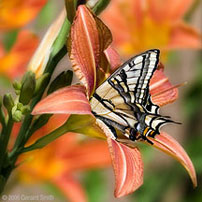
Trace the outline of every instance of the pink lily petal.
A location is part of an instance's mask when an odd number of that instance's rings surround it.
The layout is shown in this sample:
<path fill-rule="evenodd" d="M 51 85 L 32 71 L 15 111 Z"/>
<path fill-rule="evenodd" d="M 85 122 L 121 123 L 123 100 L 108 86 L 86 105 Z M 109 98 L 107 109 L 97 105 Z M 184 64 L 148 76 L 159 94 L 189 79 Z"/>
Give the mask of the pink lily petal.
<path fill-rule="evenodd" d="M 154 138 L 148 137 L 149 141 L 150 139 L 154 144 L 153 146 L 162 151 L 173 157 L 182 164 L 187 171 L 190 176 L 191 179 L 194 187 L 198 186 L 197 185 L 197 180 L 195 170 L 193 165 L 192 162 L 187 154 L 180 144 L 171 136 L 165 133 L 160 133 L 162 134 L 158 135 Z"/>
<path fill-rule="evenodd" d="M 171 34 L 170 43 L 169 41 L 168 48 L 176 49 L 174 48 L 188 48 L 186 47 L 194 48 L 199 49 L 197 48 L 202 48 L 202 35 L 195 29 L 187 25 L 182 22 L 181 22 L 179 23 L 178 23 L 174 26 L 173 27 Z"/>
<path fill-rule="evenodd" d="M 122 63 L 121 59 L 119 55 L 114 48 L 110 46 L 110 47 L 107 48 L 104 52 L 107 58 L 107 60 L 108 60 L 111 67 L 110 69 L 113 71 L 117 69 L 121 64 Z"/>
<path fill-rule="evenodd" d="M 86 97 L 85 90 L 84 86 L 74 85 L 73 86 L 69 86 L 58 90 L 48 96 L 39 102 L 35 107 L 32 112 L 33 115 L 48 113 L 49 114 L 91 114 L 91 108 L 89 103 Z"/>
<path fill-rule="evenodd" d="M 143 164 L 141 156 L 141 154 L 138 148 L 131 148 L 116 141 L 110 138 L 108 138 L 109 149 L 111 154 L 112 162 L 115 174 L 116 182 L 116 186 L 114 195 L 116 196 L 114 197 L 121 197 L 133 192 L 141 186 L 143 182 Z"/>
<path fill-rule="evenodd" d="M 96 83 L 96 57 L 98 56 L 99 52 L 99 37 L 95 21 L 92 14 L 90 12 L 85 6 L 79 6 L 78 10 L 77 11 L 76 17 L 72 25 L 71 32 L 71 46 L 69 52 L 70 56 L 70 60 L 72 61 L 74 71 L 86 88 L 89 96 L 93 91 L 95 87 Z"/>
<path fill-rule="evenodd" d="M 191 5 L 193 2 L 193 0 L 154 0 L 148 0 L 148 3 L 149 11 L 151 15 L 157 22 L 161 22 L 167 20 L 178 20 L 184 16 L 184 15 L 191 6 Z"/>
<path fill-rule="evenodd" d="M 59 176 L 52 180 L 53 184 L 55 184 L 63 193 L 66 198 L 72 202 L 88 202 L 87 197 L 84 190 L 79 182 L 70 175 L 64 175 L 66 174 Z"/>
<path fill-rule="evenodd" d="M 160 106 L 166 105 L 166 104 L 174 102 L 177 99 L 178 95 L 178 89 L 176 88 L 171 88 L 173 87 L 171 83 L 169 82 L 168 78 L 164 75 L 162 67 L 161 69 L 156 70 L 150 82 L 150 87 L 149 85 L 151 95 L 152 97 L 152 101 L 156 104 Z"/>
<path fill-rule="evenodd" d="M 74 71 L 80 80 L 84 85 L 86 87 L 88 96 L 91 95 L 100 79 L 99 73 L 96 79 L 96 71 L 99 70 L 103 72 L 106 71 L 100 68 L 106 67 L 107 69 L 106 58 L 102 56 L 104 55 L 103 52 L 108 46 L 111 42 L 111 33 L 107 27 L 103 24 L 101 20 L 94 16 L 86 6 L 80 5 L 77 11 L 76 17 L 72 25 L 70 39 L 68 45 L 68 50 L 73 67 Z M 99 65 L 103 63 L 105 65 Z"/>

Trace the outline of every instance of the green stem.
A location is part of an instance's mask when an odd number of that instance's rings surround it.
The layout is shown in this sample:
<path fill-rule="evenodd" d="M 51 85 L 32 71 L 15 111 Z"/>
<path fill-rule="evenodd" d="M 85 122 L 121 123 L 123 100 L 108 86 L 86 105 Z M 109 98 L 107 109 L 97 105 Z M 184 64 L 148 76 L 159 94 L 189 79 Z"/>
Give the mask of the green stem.
<path fill-rule="evenodd" d="M 13 156 L 14 154 L 18 149 L 19 148 L 23 147 L 27 140 L 29 140 L 25 137 L 29 137 L 28 138 L 33 134 L 30 134 L 31 128 L 31 123 L 33 118 L 34 117 L 30 114 L 26 116 L 24 120 L 21 128 L 13 148 L 12 155 Z M 48 69 L 47 72 L 52 74 L 54 68 L 58 63 L 64 56 L 66 54 L 67 50 L 65 46 L 63 46 L 61 50 L 53 57 L 51 61 L 48 65 L 49 68 L 46 69 Z M 46 88 L 45 86 L 44 88 L 41 92 L 33 101 L 31 105 L 31 110 L 33 109 L 36 104 L 40 101 L 43 94 Z"/>
<path fill-rule="evenodd" d="M 2 170 L 3 164 L 5 157 L 8 144 L 10 136 L 13 126 L 14 123 L 12 119 L 12 115 L 10 113 L 9 116 L 8 122 L 5 128 L 5 130 L 3 130 L 1 136 L 1 140 L 0 145 L 1 143 L 0 152 L 0 171 Z"/>
<path fill-rule="evenodd" d="M 22 153 L 42 148 L 53 141 L 67 132 L 67 128 L 66 124 L 64 124 L 55 130 L 51 132 L 47 135 L 46 135 L 38 140 L 33 144 L 23 149 L 22 149 L 20 153 Z"/>
<path fill-rule="evenodd" d="M 1 108 L 0 111 L 0 122 L 2 125 L 2 130 L 3 132 L 3 128 L 7 127 L 6 126 L 5 118 L 3 112 Z"/>

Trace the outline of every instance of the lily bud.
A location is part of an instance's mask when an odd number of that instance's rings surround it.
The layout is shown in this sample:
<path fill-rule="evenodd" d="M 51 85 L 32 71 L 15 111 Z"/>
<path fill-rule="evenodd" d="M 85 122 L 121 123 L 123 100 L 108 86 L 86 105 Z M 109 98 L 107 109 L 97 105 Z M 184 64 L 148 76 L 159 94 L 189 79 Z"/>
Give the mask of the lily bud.
<path fill-rule="evenodd" d="M 14 105 L 14 102 L 12 97 L 10 93 L 8 93 L 4 95 L 3 99 L 3 103 L 8 112 L 12 112 L 11 111 Z"/>
<path fill-rule="evenodd" d="M 34 94 L 36 84 L 35 75 L 33 72 L 30 71 L 26 73 L 22 80 L 22 86 L 20 94 L 19 103 L 20 101 L 23 105 L 27 105 L 30 101 L 32 98 Z"/>
<path fill-rule="evenodd" d="M 20 84 L 22 83 L 16 80 L 13 82 L 13 86 L 15 90 L 20 90 L 22 85 Z"/>
<path fill-rule="evenodd" d="M 15 90 L 16 95 L 19 95 L 20 94 L 21 86 L 22 88 L 21 82 L 15 81 L 13 83 L 13 87 Z"/>
<path fill-rule="evenodd" d="M 67 28 L 69 25 L 68 26 L 66 22 L 65 24 L 66 14 L 65 10 L 63 10 L 59 16 L 53 23 L 49 28 L 46 33 L 38 48 L 35 53 L 33 57 L 28 65 L 28 69 L 36 74 L 36 78 L 38 78 L 43 74 L 48 63 L 51 57 L 54 57 L 57 52 L 60 48 L 64 46 L 63 41 L 62 42 L 60 37 L 60 43 L 61 41 L 62 45 L 58 47 L 57 46 L 57 50 L 53 50 L 56 48 L 55 45 L 55 44 L 60 33 L 61 33 L 64 39 L 66 40 L 67 33 L 68 29 Z M 56 53 L 53 54 L 53 51 L 56 52 Z M 62 30 L 62 34 L 61 32 Z"/>

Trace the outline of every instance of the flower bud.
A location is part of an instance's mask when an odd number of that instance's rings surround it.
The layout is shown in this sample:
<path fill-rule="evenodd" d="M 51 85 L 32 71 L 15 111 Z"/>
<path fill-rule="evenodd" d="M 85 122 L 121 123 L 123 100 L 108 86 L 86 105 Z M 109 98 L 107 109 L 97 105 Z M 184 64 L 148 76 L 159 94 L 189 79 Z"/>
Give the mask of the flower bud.
<path fill-rule="evenodd" d="M 23 106 L 20 111 L 21 111 L 23 115 L 26 115 L 31 112 L 30 107 L 28 104 L 27 106 Z"/>
<path fill-rule="evenodd" d="M 22 116 L 23 116 L 21 111 L 20 110 L 16 110 L 12 115 L 13 120 L 16 122 L 20 122 L 22 120 Z"/>
<path fill-rule="evenodd" d="M 22 80 L 22 85 L 20 94 L 19 103 L 20 101 L 23 105 L 27 105 L 30 101 L 32 98 L 34 94 L 36 84 L 35 75 L 33 72 L 30 71 L 26 73 Z"/>
<path fill-rule="evenodd" d="M 22 88 L 21 82 L 17 81 L 14 81 L 13 83 L 13 87 L 15 90 L 16 95 L 19 95 L 20 94 L 21 86 Z"/>
<path fill-rule="evenodd" d="M 8 93 L 4 95 L 3 99 L 3 103 L 8 112 L 12 112 L 11 111 L 14 105 L 14 102 L 12 97 L 10 93 Z"/>

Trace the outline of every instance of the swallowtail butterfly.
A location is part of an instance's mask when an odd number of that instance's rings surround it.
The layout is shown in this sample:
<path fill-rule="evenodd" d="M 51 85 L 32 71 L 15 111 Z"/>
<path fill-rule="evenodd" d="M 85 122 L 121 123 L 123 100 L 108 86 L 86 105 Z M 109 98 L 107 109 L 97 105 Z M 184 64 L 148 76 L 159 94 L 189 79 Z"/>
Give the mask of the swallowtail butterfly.
<path fill-rule="evenodd" d="M 161 126 L 165 124 L 173 121 L 168 118 L 170 117 L 161 116 L 159 113 L 159 106 L 152 103 L 151 96 L 149 92 L 149 83 L 152 76 L 158 65 L 160 51 L 156 49 L 152 49 L 142 53 L 132 58 L 126 62 L 121 66 L 102 84 L 97 88 L 90 101 L 91 103 L 92 111 L 96 118 L 109 129 L 112 135 L 112 138 L 118 140 L 117 130 L 122 132 L 126 138 L 133 141 L 140 140 L 147 141 L 152 144 L 152 142 L 146 137 L 150 136 L 153 137 L 160 133 L 159 130 Z"/>

